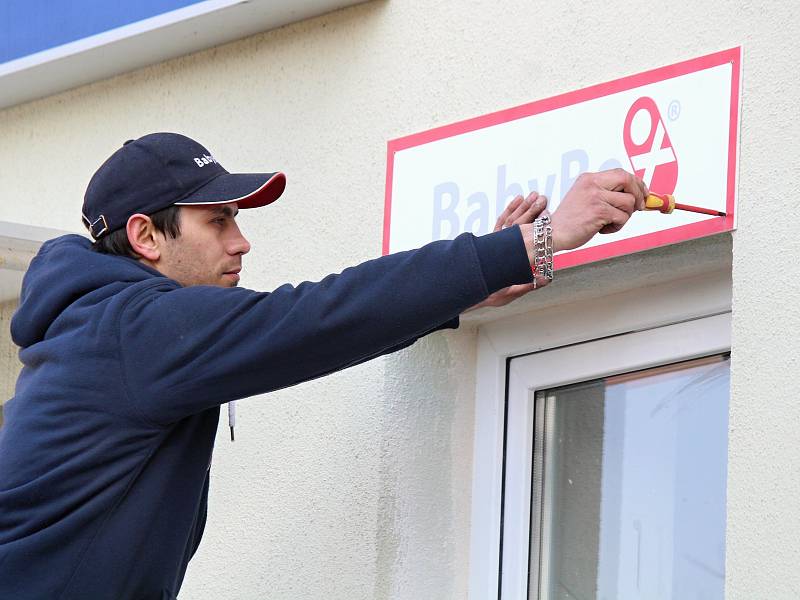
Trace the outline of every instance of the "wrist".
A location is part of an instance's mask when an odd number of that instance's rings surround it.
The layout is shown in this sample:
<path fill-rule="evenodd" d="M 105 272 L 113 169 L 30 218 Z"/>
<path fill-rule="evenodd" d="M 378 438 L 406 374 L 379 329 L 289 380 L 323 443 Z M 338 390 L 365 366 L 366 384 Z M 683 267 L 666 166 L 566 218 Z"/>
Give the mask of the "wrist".
<path fill-rule="evenodd" d="M 556 253 L 561 251 L 570 249 L 567 242 L 563 239 L 562 232 L 562 228 L 558 219 L 551 219 L 552 235 L 553 252 Z"/>
<path fill-rule="evenodd" d="M 556 253 L 568 249 L 559 236 L 556 230 L 554 228 L 553 235 L 553 252 Z"/>
<path fill-rule="evenodd" d="M 537 235 L 541 235 L 539 231 L 542 221 L 537 219 L 538 222 L 527 224 L 519 225 L 533 274 L 535 289 L 548 285 L 552 280 L 553 272 L 552 265 L 553 255 L 556 251 L 556 234 L 550 222 L 549 226 L 550 232 L 544 232 L 545 238 L 540 240 L 539 248 L 537 253 Z"/>
<path fill-rule="evenodd" d="M 534 275 L 534 288 L 538 287 L 539 281 L 543 279 L 549 282 L 553 279 L 553 233 L 550 216 L 546 215 L 536 219 L 533 224 L 533 234 L 534 258 L 532 264 L 531 262 Z"/>
<path fill-rule="evenodd" d="M 534 248 L 534 227 L 532 223 L 518 225 L 522 235 L 530 265 L 533 266 L 535 253 Z"/>

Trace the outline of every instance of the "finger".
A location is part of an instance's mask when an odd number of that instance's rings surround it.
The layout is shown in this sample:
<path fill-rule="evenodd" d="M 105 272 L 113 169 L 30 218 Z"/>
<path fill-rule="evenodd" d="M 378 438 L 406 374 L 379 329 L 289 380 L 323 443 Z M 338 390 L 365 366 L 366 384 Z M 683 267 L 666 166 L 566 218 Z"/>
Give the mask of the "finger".
<path fill-rule="evenodd" d="M 499 231 L 503 227 L 506 222 L 509 215 L 515 210 L 516 210 L 523 201 L 523 197 L 521 195 L 517 195 L 509 204 L 501 214 L 498 218 L 493 231 Z"/>
<path fill-rule="evenodd" d="M 512 299 L 516 299 L 526 294 L 534 289 L 534 283 L 529 283 L 527 284 L 519 284 L 513 285 L 508 288 L 508 294 Z"/>
<path fill-rule="evenodd" d="M 603 234 L 614 233 L 622 229 L 629 219 L 631 214 L 610 206 L 609 207 L 608 212 L 605 219 L 607 224 L 602 228 L 600 229 L 600 233 Z"/>
<path fill-rule="evenodd" d="M 521 202 L 516 206 L 516 208 L 507 215 L 504 225 L 505 227 L 509 227 L 517 222 L 518 217 L 526 211 L 530 204 L 530 195 Z"/>
<path fill-rule="evenodd" d="M 535 288 L 532 282 L 528 284 L 523 284 L 513 285 L 498 291 L 491 295 L 485 302 L 484 306 L 492 306 L 496 307 L 503 306 L 513 301 L 531 291 Z"/>
<path fill-rule="evenodd" d="M 544 196 L 538 196 L 534 202 L 530 206 L 515 222 L 515 224 L 525 224 L 532 223 L 537 218 L 543 215 L 543 214 L 547 209 L 547 198 Z"/>
<path fill-rule="evenodd" d="M 612 224 L 608 224 L 599 230 L 600 235 L 601 234 L 610 234 L 615 233 L 621 230 L 621 226 L 614 225 Z"/>
<path fill-rule="evenodd" d="M 521 195 L 518 195 L 507 205 L 505 209 L 498 218 L 494 227 L 494 231 L 500 230 L 503 226 L 509 214 L 522 202 L 523 198 Z"/>
<path fill-rule="evenodd" d="M 537 274 L 533 274 L 536 281 L 536 287 L 533 289 L 540 289 L 548 285 L 552 281 L 547 278 Z M 533 284 L 530 285 L 533 287 Z"/>
<path fill-rule="evenodd" d="M 628 193 L 608 191 L 603 195 L 603 199 L 609 204 L 615 208 L 624 212 L 629 215 L 633 213 L 635 209 L 637 201 L 633 195 Z"/>
<path fill-rule="evenodd" d="M 635 210 L 643 210 L 645 205 L 646 199 L 649 193 L 648 189 L 643 180 L 639 178 L 635 178 L 635 181 L 642 191 L 642 200 L 640 201 L 637 199 Z"/>
<path fill-rule="evenodd" d="M 504 305 L 509 303 L 521 297 L 534 290 L 535 288 L 533 283 L 526 284 L 519 284 L 510 286 L 506 291 L 507 293 L 503 300 Z M 537 282 L 537 287 L 542 284 Z"/>
<path fill-rule="evenodd" d="M 620 168 L 600 172 L 595 175 L 595 182 L 606 190 L 613 191 L 622 191 L 634 195 L 637 201 L 644 201 L 643 191 L 641 187 L 637 184 L 636 179 L 632 174 Z"/>
<path fill-rule="evenodd" d="M 506 219 L 505 226 L 510 226 L 516 224 L 520 224 L 532 222 L 533 221 L 526 221 L 524 216 L 533 208 L 537 210 L 541 210 L 539 202 L 538 203 L 539 196 L 537 192 L 531 192 L 512 214 Z"/>

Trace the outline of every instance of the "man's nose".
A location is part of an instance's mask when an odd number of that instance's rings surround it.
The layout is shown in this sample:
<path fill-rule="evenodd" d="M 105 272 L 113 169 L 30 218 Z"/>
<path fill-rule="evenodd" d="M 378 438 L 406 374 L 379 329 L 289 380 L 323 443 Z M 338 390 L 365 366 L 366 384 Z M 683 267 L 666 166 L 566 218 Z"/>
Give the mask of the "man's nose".
<path fill-rule="evenodd" d="M 244 236 L 240 234 L 239 238 L 237 241 L 237 253 L 242 255 L 246 254 L 250 251 L 251 247 L 250 243 Z"/>
<path fill-rule="evenodd" d="M 230 248 L 232 254 L 238 254 L 242 255 L 246 254 L 250 251 L 251 247 L 249 242 L 237 227 L 236 234 Z"/>

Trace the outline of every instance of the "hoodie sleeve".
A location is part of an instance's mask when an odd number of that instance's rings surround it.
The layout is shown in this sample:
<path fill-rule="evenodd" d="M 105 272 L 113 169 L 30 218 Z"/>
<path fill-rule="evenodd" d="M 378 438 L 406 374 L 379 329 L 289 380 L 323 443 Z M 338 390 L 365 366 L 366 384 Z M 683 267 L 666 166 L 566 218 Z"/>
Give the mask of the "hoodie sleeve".
<path fill-rule="evenodd" d="M 423 335 L 440 328 L 457 326 L 457 315 L 501 288 L 533 280 L 525 247 L 518 226 L 484 236 L 460 235 L 455 240 L 434 242 L 416 250 L 387 255 L 344 270 L 321 281 L 282 286 L 270 293 L 244 289 L 203 286 L 176 288 L 169 279 L 140 292 L 127 303 L 119 318 L 119 339 L 126 391 L 146 420 L 159 426 L 229 401 L 280 389 L 351 366 L 409 345 Z"/>

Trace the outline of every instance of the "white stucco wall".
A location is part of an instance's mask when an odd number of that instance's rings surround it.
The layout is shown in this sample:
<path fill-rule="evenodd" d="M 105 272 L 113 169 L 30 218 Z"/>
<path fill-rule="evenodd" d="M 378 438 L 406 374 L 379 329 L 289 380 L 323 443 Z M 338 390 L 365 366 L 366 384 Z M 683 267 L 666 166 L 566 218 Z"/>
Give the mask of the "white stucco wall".
<path fill-rule="evenodd" d="M 15 346 L 11 343 L 9 326 L 12 315 L 18 304 L 16 300 L 0 301 L 0 422 L 1 426 L 3 422 L 2 404 L 12 397 L 14 392 L 14 384 L 19 373 L 21 366 L 17 358 Z"/>
<path fill-rule="evenodd" d="M 799 328 L 796 213 L 800 91 L 796 75 L 798 4 L 794 2 L 631 2 L 583 3 L 379 0 L 0 112 L 0 220 L 79 231 L 81 196 L 94 169 L 126 139 L 159 130 L 183 132 L 206 144 L 229 170 L 283 169 L 290 179 L 285 197 L 267 210 L 244 212 L 239 219 L 254 245 L 241 285 L 259 289 L 319 277 L 380 253 L 387 139 L 742 44 L 744 48 L 738 231 L 733 235 L 733 359 L 728 510 L 727 597 L 736 600 L 800 598 L 800 537 L 797 433 L 800 411 L 796 378 Z M 240 402 L 236 444 L 219 431 L 212 482 L 211 514 L 204 542 L 189 569 L 181 598 L 465 598 L 467 590 L 476 323 L 471 321 L 456 332 L 432 336 L 403 353 L 258 399 Z M 545 293 L 494 315 L 505 315 L 554 303 L 727 265 L 731 255 L 728 236 L 569 271 Z"/>

